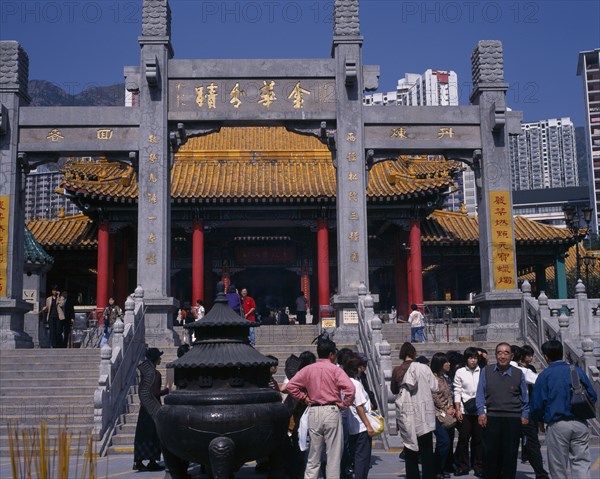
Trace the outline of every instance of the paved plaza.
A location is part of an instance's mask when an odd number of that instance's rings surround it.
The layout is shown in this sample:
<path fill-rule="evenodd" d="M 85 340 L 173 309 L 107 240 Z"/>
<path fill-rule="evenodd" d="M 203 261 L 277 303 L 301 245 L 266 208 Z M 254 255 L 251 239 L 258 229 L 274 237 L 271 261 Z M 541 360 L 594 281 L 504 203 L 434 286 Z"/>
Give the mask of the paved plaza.
<path fill-rule="evenodd" d="M 98 462 L 97 478 L 142 479 L 165 479 L 165 472 L 147 472 L 139 473 L 132 470 L 133 458 L 130 454 L 101 458 Z M 374 451 L 372 455 L 372 467 L 369 474 L 369 479 L 382 479 L 405 478 L 405 472 L 404 461 L 400 460 L 398 456 L 399 450 L 391 450 L 387 452 L 381 451 Z M 592 473 L 590 478 L 600 478 L 600 447 L 598 437 L 593 437 L 591 446 L 592 466 Z M 253 462 L 245 465 L 236 475 L 236 479 L 267 478 L 265 474 L 258 474 L 254 472 L 255 463 Z M 519 462 L 516 479 L 534 479 L 535 475 L 529 464 L 523 464 Z M 0 461 L 0 478 L 7 479 L 11 477 L 11 468 L 9 458 L 3 457 Z M 190 469 L 193 479 L 203 479 L 209 477 L 205 474 L 201 474 L 199 467 Z M 463 476 L 467 479 L 475 479 L 474 475 Z M 543 446 L 542 452 L 545 459 L 546 451 Z M 77 479 L 76 475 L 71 475 L 69 479 Z"/>

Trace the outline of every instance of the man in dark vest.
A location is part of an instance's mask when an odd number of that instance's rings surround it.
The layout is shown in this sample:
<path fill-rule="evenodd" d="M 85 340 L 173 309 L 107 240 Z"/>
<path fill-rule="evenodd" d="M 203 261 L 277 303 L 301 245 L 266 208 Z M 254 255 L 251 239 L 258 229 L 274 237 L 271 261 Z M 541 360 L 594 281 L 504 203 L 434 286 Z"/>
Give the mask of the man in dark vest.
<path fill-rule="evenodd" d="M 487 366 L 481 370 L 476 399 L 478 414 L 478 421 L 483 430 L 484 467 L 483 472 L 484 479 L 514 479 L 516 474 L 518 454 L 521 432 L 521 426 L 528 424 L 529 412 L 529 405 L 527 389 L 525 378 L 521 370 L 509 364 L 513 357 L 510 344 L 502 342 L 498 344 L 495 350 L 496 364 Z"/>

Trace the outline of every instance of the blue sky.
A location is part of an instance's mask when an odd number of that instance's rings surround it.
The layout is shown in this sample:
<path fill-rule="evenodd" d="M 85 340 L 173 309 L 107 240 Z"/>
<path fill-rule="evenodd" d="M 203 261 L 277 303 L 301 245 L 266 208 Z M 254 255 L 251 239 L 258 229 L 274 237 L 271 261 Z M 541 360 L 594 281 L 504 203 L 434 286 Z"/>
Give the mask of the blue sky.
<path fill-rule="evenodd" d="M 467 103 L 470 86 L 470 54 L 477 41 L 483 39 L 498 39 L 504 43 L 506 81 L 511 85 L 507 101 L 513 109 L 522 110 L 526 121 L 569 115 L 579 127 L 584 124 L 582 80 L 576 76 L 578 51 L 600 48 L 600 1 L 469 1 L 428 1 L 362 0 L 360 4 L 364 64 L 381 65 L 380 91 L 394 90 L 398 79 L 408 72 L 421 73 L 428 68 L 455 70 L 458 74 L 460 103 Z M 123 65 L 139 65 L 139 47 L 137 39 L 141 31 L 141 0 L 1 0 L 0 5 L 0 38 L 20 41 L 30 56 L 30 79 L 46 79 L 71 92 L 77 92 L 88 86 L 122 83 Z M 285 0 L 229 1 L 171 0 L 172 16 L 172 41 L 176 58 L 320 58 L 330 57 L 332 34 L 331 15 L 333 0 Z"/>

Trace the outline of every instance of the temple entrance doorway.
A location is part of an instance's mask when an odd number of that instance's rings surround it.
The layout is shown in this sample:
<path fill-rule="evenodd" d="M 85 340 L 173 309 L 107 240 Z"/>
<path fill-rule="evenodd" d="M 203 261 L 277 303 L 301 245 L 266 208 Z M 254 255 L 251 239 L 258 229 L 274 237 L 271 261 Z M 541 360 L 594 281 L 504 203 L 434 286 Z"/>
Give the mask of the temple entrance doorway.
<path fill-rule="evenodd" d="M 235 285 L 241 294 L 242 288 L 247 288 L 249 296 L 253 297 L 257 305 L 258 312 L 263 319 L 269 315 L 270 311 L 289 306 L 291 312 L 295 310 L 295 299 L 300 290 L 300 277 L 294 272 L 281 267 L 251 267 L 237 273 L 231 277 L 231 283 Z"/>

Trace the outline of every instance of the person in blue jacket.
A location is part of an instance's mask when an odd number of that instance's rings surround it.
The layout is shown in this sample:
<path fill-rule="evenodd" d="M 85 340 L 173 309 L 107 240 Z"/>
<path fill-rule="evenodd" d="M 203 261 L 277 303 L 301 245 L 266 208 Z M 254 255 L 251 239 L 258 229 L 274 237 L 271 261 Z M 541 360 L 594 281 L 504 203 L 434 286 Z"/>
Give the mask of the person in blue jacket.
<path fill-rule="evenodd" d="M 571 386 L 570 365 L 563 360 L 563 347 L 561 341 L 551 340 L 543 344 L 541 349 L 549 366 L 541 372 L 534 386 L 530 404 L 530 412 L 535 421 L 543 421 L 546 425 L 546 439 L 549 471 L 552 478 L 586 479 L 591 477 L 590 473 L 591 463 L 589 449 L 589 434 L 587 422 L 583 419 L 577 418 L 571 409 Z M 595 404 L 597 400 L 597 395 L 585 373 L 580 368 L 575 367 L 581 383 L 587 392 L 591 400 Z"/>

